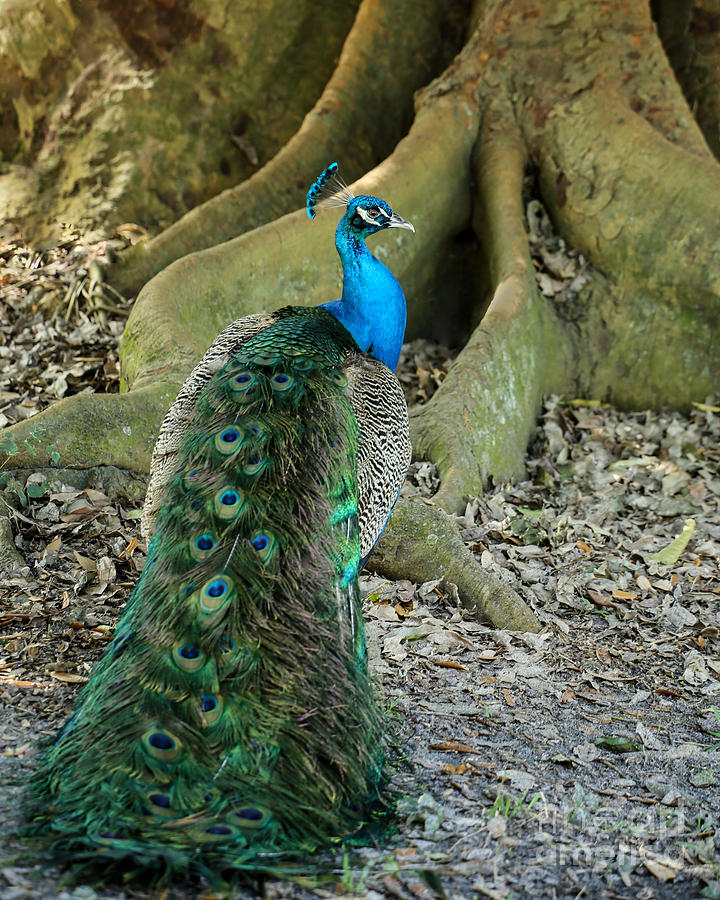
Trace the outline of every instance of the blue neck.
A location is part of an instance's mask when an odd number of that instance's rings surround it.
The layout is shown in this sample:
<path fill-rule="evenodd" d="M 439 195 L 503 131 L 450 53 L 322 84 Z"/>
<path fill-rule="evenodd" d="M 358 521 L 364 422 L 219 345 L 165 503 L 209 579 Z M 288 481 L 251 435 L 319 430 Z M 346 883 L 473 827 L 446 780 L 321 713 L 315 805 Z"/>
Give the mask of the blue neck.
<path fill-rule="evenodd" d="M 383 362 L 392 370 L 396 369 L 405 332 L 406 318 L 406 303 L 400 284 L 388 268 L 373 256 L 366 247 L 364 239 L 351 231 L 344 217 L 336 229 L 336 245 L 343 267 L 343 287 L 341 299 L 323 304 L 349 331 L 361 350 L 368 353 Z"/>

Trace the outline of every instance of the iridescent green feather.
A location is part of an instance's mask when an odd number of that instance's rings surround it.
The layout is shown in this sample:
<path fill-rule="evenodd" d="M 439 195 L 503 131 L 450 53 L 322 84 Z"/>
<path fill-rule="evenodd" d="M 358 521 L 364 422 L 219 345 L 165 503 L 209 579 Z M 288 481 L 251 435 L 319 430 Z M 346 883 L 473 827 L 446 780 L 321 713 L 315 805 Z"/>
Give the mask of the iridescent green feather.
<path fill-rule="evenodd" d="M 74 714 L 42 760 L 29 795 L 30 832 L 52 857 L 82 863 L 121 861 L 123 870 L 158 869 L 217 877 L 225 869 L 267 871 L 294 854 L 303 854 L 356 831 L 372 814 L 382 757 L 380 720 L 368 678 L 356 575 L 360 555 L 357 519 L 357 423 L 347 396 L 343 362 L 355 345 L 347 331 L 325 310 L 282 310 L 278 322 L 256 336 L 207 383 L 200 396 L 148 552 L 148 561 L 110 644 L 80 696 Z"/>

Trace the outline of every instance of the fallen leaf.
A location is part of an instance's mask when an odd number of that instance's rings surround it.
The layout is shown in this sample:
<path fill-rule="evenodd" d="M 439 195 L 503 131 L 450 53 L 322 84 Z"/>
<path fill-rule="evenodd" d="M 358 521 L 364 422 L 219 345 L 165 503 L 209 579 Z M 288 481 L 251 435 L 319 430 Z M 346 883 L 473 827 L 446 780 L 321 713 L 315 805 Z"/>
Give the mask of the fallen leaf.
<path fill-rule="evenodd" d="M 660 880 L 664 882 L 674 879 L 683 865 L 663 856 L 657 856 L 646 851 L 641 853 L 643 863 L 650 873 Z"/>
<path fill-rule="evenodd" d="M 608 598 L 607 598 L 598 591 L 588 588 L 586 592 L 589 598 L 595 605 L 603 607 L 610 607 L 617 608 L 617 604 Z"/>
<path fill-rule="evenodd" d="M 91 559 L 81 554 L 74 550 L 73 553 L 77 561 L 83 569 L 89 572 L 96 572 L 97 568 L 96 563 Z"/>
<path fill-rule="evenodd" d="M 643 749 L 643 745 L 639 742 L 626 737 L 612 736 L 596 738 L 592 741 L 596 746 L 614 751 L 619 753 L 636 752 Z"/>
<path fill-rule="evenodd" d="M 496 813 L 488 823 L 487 830 L 490 837 L 496 839 L 504 835 L 507 827 L 506 818 L 499 813 Z"/>
<path fill-rule="evenodd" d="M 88 681 L 88 677 L 79 675 L 75 673 L 62 672 L 58 671 L 54 671 L 49 673 L 51 677 L 59 681 L 67 683 L 84 683 Z"/>
<path fill-rule="evenodd" d="M 480 751 L 463 742 L 453 741 L 442 741 L 438 742 L 434 742 L 430 744 L 431 749 L 447 752 L 472 753 L 480 753 Z"/>
<path fill-rule="evenodd" d="M 670 566 L 676 563 L 692 537 L 695 531 L 696 524 L 694 519 L 687 519 L 681 533 L 666 547 L 657 552 L 648 558 L 651 561 Z"/>

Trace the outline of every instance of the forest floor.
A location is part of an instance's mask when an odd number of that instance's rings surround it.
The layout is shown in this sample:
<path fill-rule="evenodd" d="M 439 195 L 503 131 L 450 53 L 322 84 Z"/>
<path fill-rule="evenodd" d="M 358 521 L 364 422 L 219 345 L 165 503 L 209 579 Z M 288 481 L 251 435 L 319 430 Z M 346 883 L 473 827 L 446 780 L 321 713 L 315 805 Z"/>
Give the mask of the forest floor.
<path fill-rule="evenodd" d="M 363 576 L 371 665 L 393 734 L 389 787 L 398 799 L 396 831 L 380 844 L 310 861 L 306 879 L 265 882 L 266 897 L 461 898 L 720 898 L 720 410 L 712 397 L 686 415 L 652 412 L 622 413 L 587 399 L 549 397 L 527 456 L 527 481 L 496 487 L 470 503 L 458 524 L 485 568 L 513 586 L 534 609 L 544 628 L 540 635 L 506 633 L 474 619 L 458 607 L 452 585 L 395 583 Z M 0 852 L 0 896 L 5 900 L 160 898 L 167 900 L 217 897 L 207 889 L 67 886 L 59 872 L 30 864 L 14 838 L 22 780 L 33 772 L 36 740 L 51 735 L 69 713 L 75 695 L 107 641 L 145 559 L 138 526 L 140 501 L 113 502 L 98 488 L 50 481 L 33 473 L 6 478 L 0 552 L 21 554 L 13 573 L 4 572 L 0 589 L 0 825 L 6 841 Z M 0 239 L 0 426 L 29 415 L 68 392 L 117 389 L 116 345 L 127 309 L 99 286 L 91 262 L 109 248 L 69 236 L 64 246 L 41 255 L 26 251 L 10 236 Z M 424 402 L 443 378 L 451 356 L 439 346 L 415 341 L 404 352 L 400 375 L 411 403 Z M 431 465 L 414 464 L 405 492 L 431 495 L 437 480 Z M 115 250 L 129 237 L 115 236 Z"/>

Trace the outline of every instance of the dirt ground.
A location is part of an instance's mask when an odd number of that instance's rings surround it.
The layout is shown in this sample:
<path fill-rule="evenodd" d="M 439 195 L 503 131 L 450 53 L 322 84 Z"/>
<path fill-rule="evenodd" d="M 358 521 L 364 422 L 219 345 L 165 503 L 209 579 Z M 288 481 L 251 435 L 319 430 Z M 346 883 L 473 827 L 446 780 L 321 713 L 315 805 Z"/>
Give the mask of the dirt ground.
<path fill-rule="evenodd" d="M 370 575 L 362 577 L 372 670 L 387 712 L 391 742 L 390 789 L 398 803 L 397 830 L 382 843 L 309 861 L 307 878 L 266 882 L 262 890 L 271 898 L 358 896 L 373 898 L 661 898 L 720 897 L 720 473 L 720 398 L 706 398 L 687 415 L 651 412 L 622 413 L 587 399 L 550 397 L 527 456 L 527 481 L 495 488 L 469 504 L 459 526 L 485 567 L 513 586 L 534 609 L 544 628 L 539 636 L 501 632 L 459 610 L 453 585 L 390 583 Z M 93 482 L 11 470 L 12 456 L 5 470 L 0 545 L 5 571 L 0 595 L 0 779 L 0 822 L 5 840 L 0 855 L 0 896 L 5 900 L 32 898 L 212 898 L 202 887 L 151 892 L 139 887 L 65 885 L 62 873 L 31 865 L 12 836 L 23 779 L 32 775 L 36 739 L 52 734 L 71 710 L 73 697 L 107 642 L 145 558 L 137 524 L 143 487 L 139 480 L 125 501 L 112 500 Z M 6 234 L 0 243 L 0 426 L 27 416 L 67 392 L 117 389 L 116 343 L 127 308 L 94 277 L 93 261 L 130 238 L 119 234 L 108 241 L 69 234 L 65 246 L 37 255 Z M 414 341 L 405 348 L 400 373 L 410 403 L 426 401 L 443 377 L 452 355 L 442 347 Z M 431 465 L 414 464 L 404 492 L 430 496 L 438 481 Z"/>

